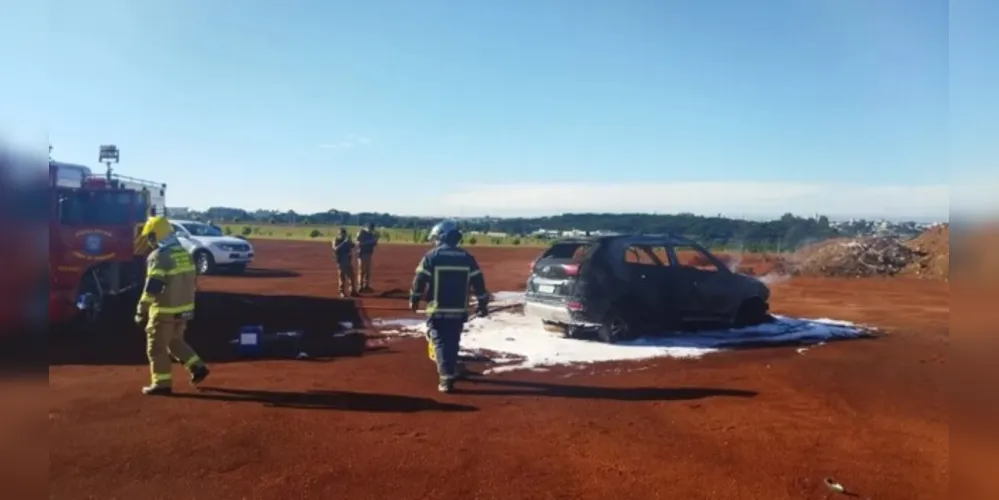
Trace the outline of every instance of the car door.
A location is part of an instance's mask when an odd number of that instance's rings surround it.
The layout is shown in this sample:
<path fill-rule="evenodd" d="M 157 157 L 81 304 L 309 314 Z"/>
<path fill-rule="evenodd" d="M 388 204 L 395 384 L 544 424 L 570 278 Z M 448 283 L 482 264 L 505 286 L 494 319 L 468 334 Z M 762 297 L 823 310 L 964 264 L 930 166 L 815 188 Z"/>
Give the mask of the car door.
<path fill-rule="evenodd" d="M 611 254 L 614 262 L 616 280 L 610 298 L 610 302 L 625 303 L 643 311 L 647 311 L 656 307 L 658 303 L 655 274 L 656 269 L 653 261 L 640 245 L 625 241 L 619 241 Z"/>
<path fill-rule="evenodd" d="M 725 317 L 729 313 L 731 292 L 729 284 L 731 273 L 703 249 L 689 245 L 673 245 L 671 258 L 683 275 L 682 286 L 686 287 L 690 296 L 688 314 L 692 319 L 703 320 L 714 320 Z"/>
<path fill-rule="evenodd" d="M 674 299 L 679 308 L 680 316 L 685 319 L 700 319 L 706 306 L 706 302 L 696 269 L 684 265 L 683 259 L 679 257 L 675 247 L 667 244 L 665 248 L 669 261 L 669 272 L 663 286 Z"/>
<path fill-rule="evenodd" d="M 671 266 L 665 246 L 647 242 L 629 246 L 625 254 L 626 263 L 631 273 L 633 285 L 639 292 L 652 316 L 650 320 L 660 324 L 673 323 L 687 306 L 688 297 L 683 287 L 677 287 L 676 270 Z"/>

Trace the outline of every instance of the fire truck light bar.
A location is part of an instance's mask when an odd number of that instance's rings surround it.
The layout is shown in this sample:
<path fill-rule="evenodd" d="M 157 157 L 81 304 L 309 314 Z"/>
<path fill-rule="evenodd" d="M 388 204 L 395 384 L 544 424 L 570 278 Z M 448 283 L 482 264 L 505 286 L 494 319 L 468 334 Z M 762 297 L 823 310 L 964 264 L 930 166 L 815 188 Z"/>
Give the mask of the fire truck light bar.
<path fill-rule="evenodd" d="M 99 162 L 112 161 L 118 164 L 119 160 L 119 149 L 114 145 L 101 145 L 99 149 Z"/>

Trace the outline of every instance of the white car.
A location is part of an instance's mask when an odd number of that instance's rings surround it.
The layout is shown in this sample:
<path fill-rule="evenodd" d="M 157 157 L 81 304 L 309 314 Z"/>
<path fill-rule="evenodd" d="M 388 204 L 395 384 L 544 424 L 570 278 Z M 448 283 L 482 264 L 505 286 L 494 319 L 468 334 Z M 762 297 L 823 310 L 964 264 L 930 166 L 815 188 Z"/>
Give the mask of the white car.
<path fill-rule="evenodd" d="M 236 273 L 242 273 L 253 260 L 255 251 L 249 241 L 239 238 L 225 235 L 219 228 L 198 221 L 178 220 L 170 220 L 182 246 L 192 255 L 198 274 L 209 274 L 223 270 Z"/>

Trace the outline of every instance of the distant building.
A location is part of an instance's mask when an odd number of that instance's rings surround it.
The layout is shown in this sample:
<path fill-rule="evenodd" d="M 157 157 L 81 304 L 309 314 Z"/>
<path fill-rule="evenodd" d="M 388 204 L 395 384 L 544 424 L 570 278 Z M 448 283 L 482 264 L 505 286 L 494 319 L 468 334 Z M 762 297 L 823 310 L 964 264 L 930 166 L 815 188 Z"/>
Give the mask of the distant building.
<path fill-rule="evenodd" d="M 190 213 L 190 209 L 187 207 L 166 207 L 166 216 L 173 218 L 184 218 L 188 217 Z"/>
<path fill-rule="evenodd" d="M 531 235 L 536 237 L 543 238 L 555 238 L 560 236 L 560 231 L 543 229 L 538 229 L 531 233 Z"/>
<path fill-rule="evenodd" d="M 489 237 L 499 237 L 501 238 L 509 236 L 508 233 L 502 232 L 488 232 L 476 231 L 472 231 L 468 234 L 477 235 L 481 235 Z"/>

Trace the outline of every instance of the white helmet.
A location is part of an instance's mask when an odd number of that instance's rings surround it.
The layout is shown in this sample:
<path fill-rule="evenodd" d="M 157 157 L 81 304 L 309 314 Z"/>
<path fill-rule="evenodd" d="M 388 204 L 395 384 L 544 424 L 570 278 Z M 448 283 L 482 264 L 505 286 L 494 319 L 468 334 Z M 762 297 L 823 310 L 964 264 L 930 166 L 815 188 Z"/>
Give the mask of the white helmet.
<path fill-rule="evenodd" d="M 428 234 L 427 240 L 438 244 L 442 244 L 449 239 L 455 244 L 459 243 L 462 236 L 457 224 L 458 223 L 452 220 L 444 220 L 435 225 Z"/>

